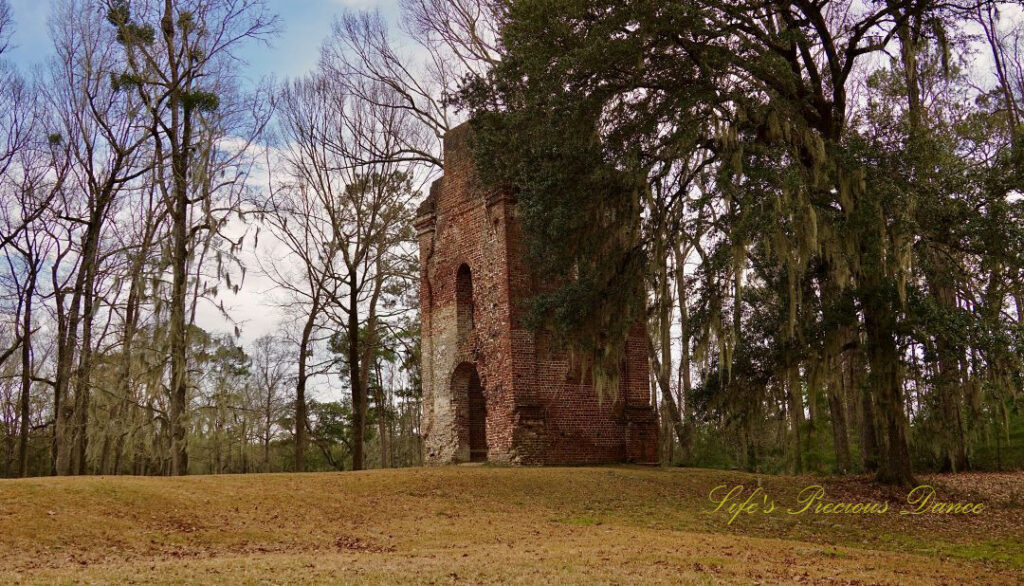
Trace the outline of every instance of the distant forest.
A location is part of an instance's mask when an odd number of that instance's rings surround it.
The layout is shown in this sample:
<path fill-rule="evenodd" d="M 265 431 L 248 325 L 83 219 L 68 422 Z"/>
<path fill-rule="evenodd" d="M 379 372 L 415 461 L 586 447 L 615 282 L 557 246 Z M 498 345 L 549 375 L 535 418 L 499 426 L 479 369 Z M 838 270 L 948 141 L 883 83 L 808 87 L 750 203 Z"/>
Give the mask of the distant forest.
<path fill-rule="evenodd" d="M 935 0 L 811 1 L 403 0 L 393 21 L 378 12 L 340 10 L 313 72 L 284 82 L 248 82 L 239 53 L 248 43 L 273 42 L 281 23 L 265 0 L 54 0 L 51 13 L 52 57 L 38 68 L 17 67 L 6 54 L 15 22 L 6 0 L 0 2 L 0 476 L 100 474 L 182 474 L 357 469 L 420 465 L 419 262 L 412 222 L 427 185 L 443 171 L 441 140 L 450 127 L 471 119 L 477 168 L 490 188 L 515 190 L 531 270 L 554 287 L 528 301 L 528 327 L 549 332 L 601 381 L 614 380 L 630 324 L 646 320 L 664 464 L 736 468 L 767 473 L 872 473 L 882 483 L 913 484 L 917 472 L 1024 468 L 1024 12 L 1019 2 Z M 225 293 L 241 291 L 276 305 L 286 316 L 275 332 L 243 343 L 245 320 L 223 305 Z M 229 335 L 197 317 L 205 306 L 218 308 Z"/>

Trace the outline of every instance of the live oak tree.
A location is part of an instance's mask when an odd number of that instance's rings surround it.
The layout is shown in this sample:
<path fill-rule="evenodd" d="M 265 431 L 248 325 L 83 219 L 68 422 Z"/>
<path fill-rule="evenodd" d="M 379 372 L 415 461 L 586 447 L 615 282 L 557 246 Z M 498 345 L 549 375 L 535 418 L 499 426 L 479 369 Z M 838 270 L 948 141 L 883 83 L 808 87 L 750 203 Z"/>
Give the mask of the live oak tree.
<path fill-rule="evenodd" d="M 799 471 L 821 415 L 818 405 L 824 395 L 836 433 L 837 460 L 844 470 L 845 409 L 853 402 L 861 419 L 863 460 L 885 483 L 912 484 L 905 370 L 916 354 L 908 345 L 916 334 L 915 294 L 931 285 L 930 298 L 945 301 L 945 311 L 965 318 L 962 302 L 946 293 L 939 276 L 956 272 L 952 265 L 917 274 L 933 247 L 965 245 L 933 231 L 941 223 L 921 214 L 934 200 L 951 203 L 971 195 L 971 185 L 944 185 L 937 191 L 913 169 L 939 167 L 949 179 L 979 160 L 956 148 L 936 152 L 927 137 L 942 130 L 936 112 L 924 114 L 923 88 L 920 55 L 942 54 L 965 12 L 946 4 L 897 1 L 851 6 L 828 2 L 558 3 L 539 0 L 512 4 L 500 23 L 500 63 L 465 86 L 462 99 L 476 113 L 478 165 L 488 182 L 516 187 L 532 265 L 540 276 L 572 278 L 531 302 L 532 326 L 549 328 L 589 355 L 597 376 L 615 376 L 615 357 L 630 324 L 642 316 L 641 296 L 621 283 L 643 283 L 647 274 L 666 275 L 666 252 L 682 244 L 699 252 L 697 312 L 684 319 L 697 339 L 692 355 L 703 380 L 699 391 L 749 438 L 758 431 L 750 426 L 778 409 L 792 422 L 786 438 L 793 468 Z M 982 203 L 970 221 L 995 227 L 989 209 L 1004 209 L 998 226 L 1020 233 L 1019 184 L 1008 176 L 1001 190 Z M 999 284 L 1020 265 L 1020 253 L 992 243 L 972 249 L 976 276 Z M 871 119 L 873 86 L 863 98 L 852 99 L 874 75 L 890 75 L 901 83 L 893 120 Z M 654 279 L 660 338 L 651 348 L 665 347 L 667 289 L 663 276 Z M 922 358 L 952 372 L 954 341 L 932 335 L 940 351 Z M 970 302 L 998 316 L 1012 286 Z M 985 320 L 1010 346 L 1017 317 Z M 1006 365 L 1003 384 L 1020 389 L 1020 367 Z M 669 389 L 664 364 L 657 374 L 663 394 Z M 935 395 L 949 396 L 949 384 L 936 380 Z M 876 59 L 887 49 L 899 56 L 891 62 Z M 990 147 L 1012 158 L 1010 143 Z"/>

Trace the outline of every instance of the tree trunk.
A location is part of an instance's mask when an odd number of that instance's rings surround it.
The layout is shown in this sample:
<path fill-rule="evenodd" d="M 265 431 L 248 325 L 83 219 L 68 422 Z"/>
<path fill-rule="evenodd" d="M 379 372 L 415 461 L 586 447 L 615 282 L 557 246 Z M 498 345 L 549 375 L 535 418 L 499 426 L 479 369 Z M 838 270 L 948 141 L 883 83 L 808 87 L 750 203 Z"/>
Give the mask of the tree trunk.
<path fill-rule="evenodd" d="M 119 377 L 120 397 L 114 408 L 109 432 L 116 435 L 113 444 L 114 459 L 112 468 L 109 472 L 113 474 L 119 473 L 119 467 L 125 440 L 127 436 L 127 419 L 130 408 L 130 397 L 132 390 L 132 373 L 131 364 L 133 359 L 134 341 L 138 319 L 142 268 L 152 242 L 152 237 L 155 226 L 151 225 L 147 228 L 142 244 L 131 265 L 131 278 L 126 306 Z"/>
<path fill-rule="evenodd" d="M 264 435 L 263 442 L 263 472 L 270 472 L 269 457 L 269 448 L 270 440 L 269 431 Z M 269 429 L 269 417 L 267 421 L 268 431 Z"/>
<path fill-rule="evenodd" d="M 381 370 L 379 361 L 375 359 L 375 367 L 377 383 L 375 387 L 375 400 L 377 404 L 377 418 L 381 460 L 380 464 L 382 468 L 390 468 L 388 445 L 388 433 L 387 400 L 384 390 Z"/>
<path fill-rule="evenodd" d="M 899 373 L 899 356 L 894 332 L 895 320 L 894 309 L 890 307 L 878 307 L 877 299 L 866 304 L 864 312 L 870 370 L 869 381 L 872 394 L 876 399 L 879 410 L 878 417 L 885 432 L 885 440 L 878 466 L 877 478 L 879 482 L 903 486 L 914 485 L 906 433 L 906 419 Z"/>
<path fill-rule="evenodd" d="M 832 423 L 834 449 L 836 458 L 836 469 L 838 473 L 844 474 L 850 471 L 850 456 L 845 408 L 845 403 L 840 393 L 844 385 L 828 384 L 827 392 L 830 415 Z M 840 372 L 840 380 L 845 382 L 845 373 Z"/>
<path fill-rule="evenodd" d="M 855 359 L 860 356 L 859 353 L 849 362 L 851 387 L 860 399 L 860 442 L 861 464 L 864 470 L 868 472 L 874 472 L 878 470 L 879 452 L 879 446 L 874 404 L 870 389 L 864 384 L 862 379 L 863 367 L 862 360 Z"/>
<path fill-rule="evenodd" d="M 363 413 L 361 417 L 362 434 L 365 444 L 365 429 L 366 413 L 368 409 L 368 403 L 370 379 L 370 368 L 376 364 L 377 338 L 377 317 L 376 308 L 383 285 L 383 273 L 380 263 L 380 257 L 378 257 L 375 267 L 373 291 L 367 305 L 366 339 L 359 346 L 360 365 L 359 381 L 361 388 L 360 394 L 362 403 Z M 363 457 L 365 466 L 365 446 L 363 446 Z M 383 420 L 383 413 L 378 413 L 380 419 Z M 378 403 L 378 410 L 383 408 L 382 404 Z M 384 441 L 383 435 L 379 440 Z M 378 377 L 378 383 L 382 382 Z M 352 283 L 356 282 L 353 277 Z M 358 328 L 358 318 L 356 324 Z"/>
<path fill-rule="evenodd" d="M 191 108 L 183 102 L 183 93 L 189 90 L 190 81 L 182 78 L 182 65 L 179 61 L 175 39 L 175 7 L 172 0 L 165 0 L 160 26 L 168 56 L 168 84 L 167 106 L 172 120 L 166 130 L 171 148 L 170 156 L 172 189 L 170 194 L 171 242 L 172 289 L 169 312 L 170 358 L 170 395 L 169 399 L 170 455 L 170 475 L 183 475 L 188 473 L 188 454 L 186 441 L 187 393 L 187 357 L 186 306 L 188 271 L 188 219 L 189 205 L 188 188 L 192 133 Z"/>
<path fill-rule="evenodd" d="M 348 321 L 347 325 L 348 341 L 348 355 L 352 394 L 353 420 L 353 470 L 362 470 L 364 466 L 364 446 L 366 403 L 365 389 L 361 380 L 358 307 L 358 291 L 355 271 L 352 271 L 349 281 L 350 291 L 350 305 L 348 309 Z"/>
<path fill-rule="evenodd" d="M 964 434 L 959 415 L 960 392 L 962 387 L 960 377 L 960 371 L 957 358 L 951 344 L 944 335 L 939 334 L 935 341 L 938 358 L 938 375 L 934 392 L 938 394 L 940 417 L 942 427 L 939 439 L 942 445 L 942 457 L 939 468 L 944 472 L 964 471 L 968 466 Z M 933 293 L 939 305 L 950 312 L 956 308 L 955 293 L 945 284 L 937 284 L 933 289 Z M 933 275 L 939 280 L 950 278 L 946 275 Z"/>
<path fill-rule="evenodd" d="M 671 311 L 668 282 L 668 265 L 666 255 L 660 255 L 657 260 L 661 263 L 658 278 L 658 299 L 657 303 L 658 319 L 658 329 L 657 334 L 660 347 L 660 357 L 655 348 L 653 340 L 648 337 L 648 352 L 654 367 L 655 378 L 658 383 L 662 398 L 663 412 L 667 413 L 676 436 L 682 446 L 686 446 L 689 440 L 689 432 L 684 423 L 670 386 L 671 360 Z M 685 347 L 682 354 L 686 354 Z"/>
<path fill-rule="evenodd" d="M 308 364 L 309 344 L 318 310 L 318 304 L 314 296 L 314 304 L 310 311 L 303 329 L 300 341 L 299 351 L 298 375 L 296 388 L 295 411 L 295 470 L 299 472 L 305 471 L 305 459 L 307 443 L 307 437 L 308 411 L 305 392 L 308 376 Z"/>
<path fill-rule="evenodd" d="M 792 465 L 794 474 L 800 474 L 803 470 L 801 434 L 802 423 L 804 419 L 802 391 L 800 387 L 799 370 L 796 366 L 789 366 L 786 371 L 787 375 L 786 387 L 787 385 L 788 410 L 790 415 L 791 429 L 791 438 L 793 449 Z"/>
<path fill-rule="evenodd" d="M 76 392 L 74 448 L 73 458 L 75 465 L 74 473 L 80 475 L 86 474 L 87 468 L 87 461 L 89 408 L 92 372 L 92 330 L 95 298 L 94 294 L 95 282 L 95 256 L 93 262 L 82 268 L 86 270 L 84 294 L 84 304 L 82 322 L 83 329 L 78 371 L 76 377 Z"/>
<path fill-rule="evenodd" d="M 683 462 L 689 462 L 692 455 L 693 441 L 693 411 L 690 399 L 692 386 L 691 377 L 691 332 L 688 309 L 685 267 L 687 252 L 678 246 L 675 250 L 675 260 L 677 299 L 680 311 L 680 338 L 681 350 L 679 366 L 679 384 L 680 400 L 683 404 L 682 415 L 682 429 L 684 438 L 680 438 L 681 456 Z"/>
<path fill-rule="evenodd" d="M 70 475 L 72 471 L 71 446 L 72 423 L 74 410 L 72 405 L 68 405 L 72 364 L 76 355 L 79 312 L 81 302 L 81 285 L 76 282 L 70 306 L 65 314 L 63 302 L 65 294 L 58 292 L 55 296 L 58 325 L 57 360 L 54 389 L 54 410 L 55 414 L 52 456 L 52 472 L 57 475 Z M 55 290 L 60 290 L 56 264 L 53 269 Z M 80 278 L 84 278 L 80 272 Z"/>
<path fill-rule="evenodd" d="M 22 362 L 21 385 L 21 394 L 19 399 L 20 425 L 18 475 L 25 478 L 28 474 L 28 440 L 30 428 L 30 400 L 32 368 L 32 302 L 34 294 L 37 276 L 37 266 L 34 258 L 29 258 L 29 272 L 25 290 L 25 297 L 22 320 L 22 339 L 21 358 Z"/>
<path fill-rule="evenodd" d="M 188 205 L 185 187 L 185 171 L 184 154 L 176 153 L 173 161 L 175 184 L 172 237 L 172 256 L 173 274 L 170 313 L 170 344 L 171 378 L 170 395 L 171 475 L 185 475 L 188 469 L 188 456 L 186 442 L 186 427 L 185 423 L 187 399 L 186 360 L 187 347 L 185 323 L 187 271 L 187 227 Z"/>

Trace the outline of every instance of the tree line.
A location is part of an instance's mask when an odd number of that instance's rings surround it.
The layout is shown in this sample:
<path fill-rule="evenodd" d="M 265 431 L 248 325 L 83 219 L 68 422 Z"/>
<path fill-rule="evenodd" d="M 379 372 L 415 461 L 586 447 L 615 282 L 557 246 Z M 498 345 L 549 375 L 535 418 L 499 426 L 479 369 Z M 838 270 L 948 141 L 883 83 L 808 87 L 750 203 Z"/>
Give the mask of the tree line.
<path fill-rule="evenodd" d="M 1019 2 L 904 0 L 862 2 L 757 0 L 677 2 L 402 0 L 397 23 L 376 12 L 342 11 L 325 42 L 315 71 L 278 85 L 243 83 L 238 50 L 247 43 L 271 41 L 279 23 L 259 0 L 64 1 L 51 22 L 55 58 L 26 81 L 9 65 L 0 66 L 3 282 L 0 465 L 6 474 L 161 473 L 358 468 L 419 463 L 417 267 L 411 205 L 443 167 L 441 139 L 454 124 L 472 118 L 477 167 L 492 188 L 515 190 L 533 279 L 558 284 L 529 300 L 528 327 L 548 330 L 592 370 L 599 387 L 613 389 L 625 332 L 638 320 L 647 321 L 654 390 L 663 427 L 662 461 L 766 471 L 874 472 L 884 482 L 911 484 L 915 471 L 1017 468 L 1024 464 L 1024 416 L 1021 412 L 1024 257 L 1024 35 Z M 196 326 L 197 307 L 239 287 L 247 273 L 265 279 L 288 317 L 279 334 L 240 347 L 236 337 L 209 334 Z M 0 52 L 7 46 L 11 13 L 0 0 Z M 318 387 L 340 391 L 341 401 L 317 402 Z"/>
<path fill-rule="evenodd" d="M 345 62 L 329 58 L 306 76 L 279 84 L 248 81 L 239 65 L 246 44 L 271 41 L 281 25 L 262 0 L 55 1 L 50 23 L 53 57 L 30 73 L 21 72 L 0 54 L 0 231 L 3 271 L 0 282 L 0 475 L 171 474 L 355 468 L 417 464 L 420 460 L 416 253 L 411 226 L 414 198 L 431 171 L 393 154 L 434 148 L 408 113 L 395 106 L 397 92 L 381 83 L 335 76 Z M 279 306 L 286 317 L 273 332 L 242 345 L 242 327 L 223 300 L 255 275 L 272 286 L 266 300 Z M 236 326 L 233 335 L 204 330 L 204 306 Z M 0 0 L 0 50 L 6 51 L 14 23 L 8 2 Z M 339 32 L 324 47 L 343 42 Z"/>

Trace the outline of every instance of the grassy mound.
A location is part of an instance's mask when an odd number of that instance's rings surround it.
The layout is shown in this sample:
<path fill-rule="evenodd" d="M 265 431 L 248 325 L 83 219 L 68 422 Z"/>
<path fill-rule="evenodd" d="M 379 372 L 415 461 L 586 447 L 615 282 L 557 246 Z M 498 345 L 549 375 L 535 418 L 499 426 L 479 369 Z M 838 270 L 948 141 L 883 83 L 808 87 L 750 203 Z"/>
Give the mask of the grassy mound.
<path fill-rule="evenodd" d="M 907 494 L 878 488 L 861 478 L 769 477 L 699 469 L 601 468 L 500 468 L 476 466 L 325 474 L 296 474 L 167 478 L 94 477 L 0 480 L 0 582 L 200 582 L 204 583 L 385 582 L 637 582 L 696 583 L 802 581 L 832 583 L 1014 583 L 1024 580 L 1022 474 L 982 474 L 927 478 L 939 499 L 984 502 L 984 512 L 971 516 L 899 515 Z M 889 501 L 892 505 L 885 515 L 787 514 L 802 487 L 822 483 L 831 502 Z M 779 511 L 739 515 L 730 525 L 727 512 L 710 513 L 709 491 L 719 485 L 744 485 L 748 494 L 758 486 L 777 503 Z"/>

